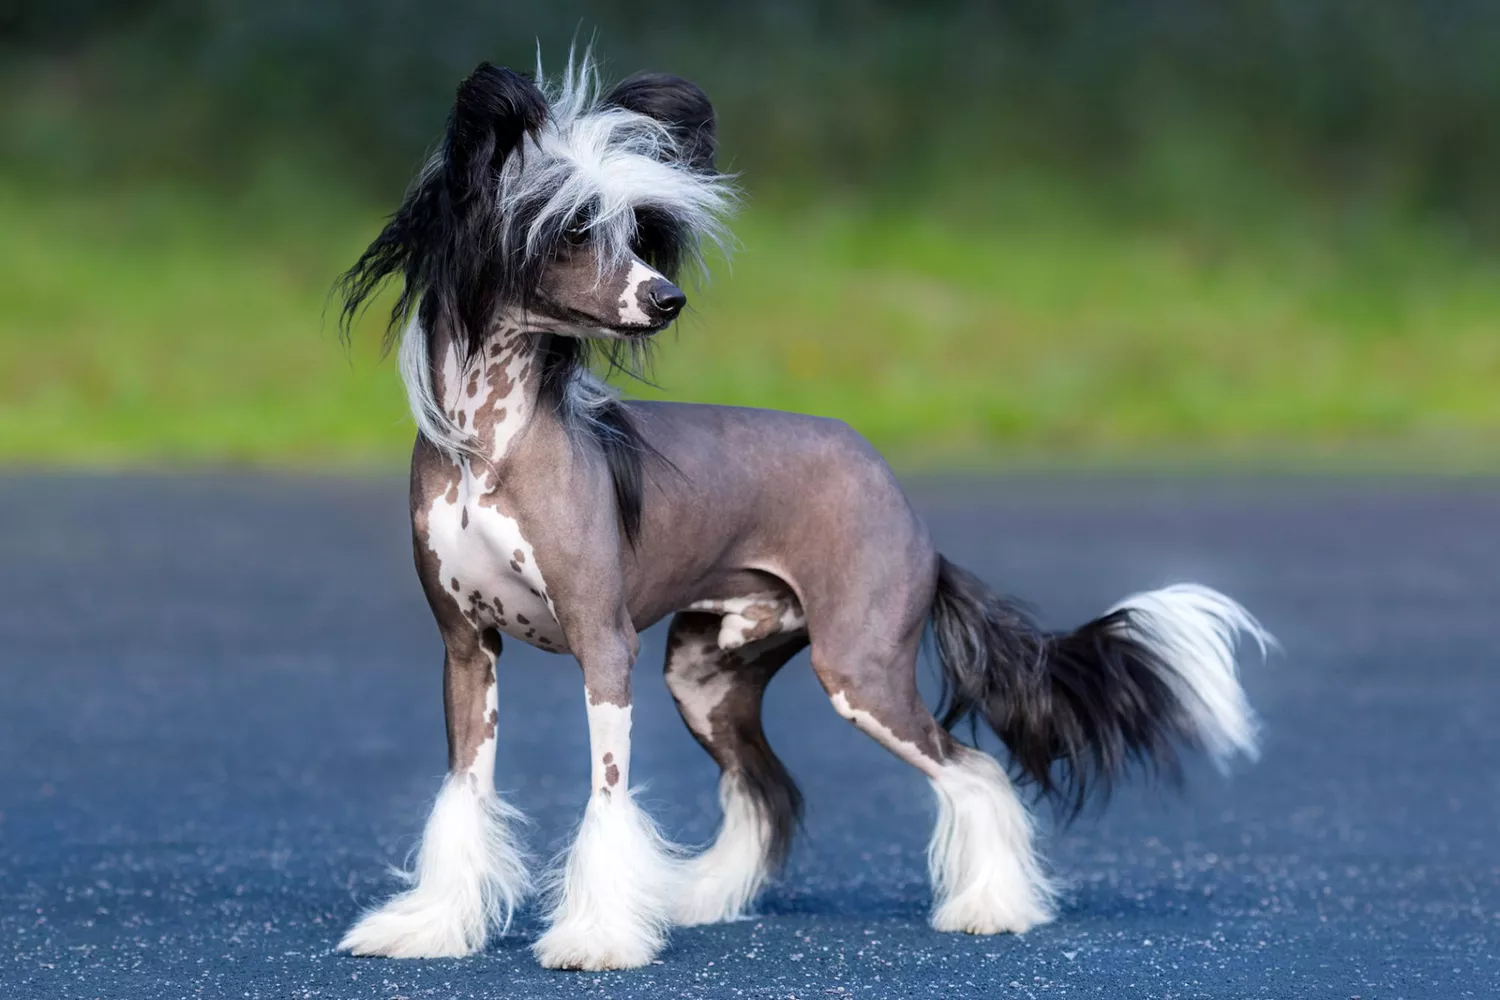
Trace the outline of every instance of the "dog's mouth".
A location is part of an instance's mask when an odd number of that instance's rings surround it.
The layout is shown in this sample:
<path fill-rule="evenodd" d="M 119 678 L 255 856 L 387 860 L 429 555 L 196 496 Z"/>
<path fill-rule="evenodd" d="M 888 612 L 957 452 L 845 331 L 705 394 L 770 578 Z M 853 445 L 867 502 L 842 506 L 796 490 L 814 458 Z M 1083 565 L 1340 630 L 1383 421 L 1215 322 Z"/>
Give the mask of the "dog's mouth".
<path fill-rule="evenodd" d="M 624 339 L 644 339 L 664 331 L 675 322 L 675 317 L 646 326 L 635 325 L 607 328 L 611 333 Z"/>
<path fill-rule="evenodd" d="M 637 323 L 612 325 L 595 320 L 587 326 L 594 331 L 594 335 L 609 339 L 628 340 L 643 340 L 665 331 L 675 322 L 676 316 L 649 324 L 641 324 Z"/>
<path fill-rule="evenodd" d="M 652 323 L 611 324 L 592 314 L 555 303 L 547 302 L 537 312 L 537 317 L 552 321 L 554 328 L 543 332 L 566 336 L 600 336 L 612 339 L 635 340 L 651 337 L 667 329 L 677 320 L 677 316 L 664 317 Z"/>

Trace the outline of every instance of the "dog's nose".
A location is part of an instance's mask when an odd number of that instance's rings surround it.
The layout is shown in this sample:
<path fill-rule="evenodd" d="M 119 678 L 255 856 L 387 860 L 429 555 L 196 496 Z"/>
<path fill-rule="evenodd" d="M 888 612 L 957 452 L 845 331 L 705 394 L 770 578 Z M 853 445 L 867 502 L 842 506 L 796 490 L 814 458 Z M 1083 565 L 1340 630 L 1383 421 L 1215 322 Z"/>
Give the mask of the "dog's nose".
<path fill-rule="evenodd" d="M 680 312 L 687 302 L 687 296 L 678 286 L 664 279 L 658 279 L 652 283 L 647 294 L 647 298 L 653 310 L 665 319 L 673 318 Z"/>

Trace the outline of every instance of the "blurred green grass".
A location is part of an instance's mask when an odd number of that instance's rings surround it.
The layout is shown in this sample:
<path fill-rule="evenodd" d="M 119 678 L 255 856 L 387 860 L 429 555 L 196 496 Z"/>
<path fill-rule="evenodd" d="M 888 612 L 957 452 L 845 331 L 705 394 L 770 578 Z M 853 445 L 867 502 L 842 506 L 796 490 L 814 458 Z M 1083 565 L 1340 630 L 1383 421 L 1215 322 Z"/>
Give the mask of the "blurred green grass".
<path fill-rule="evenodd" d="M 328 288 L 374 233 L 445 115 L 455 82 L 481 59 L 530 66 L 538 43 L 555 70 L 570 44 L 597 37 L 608 77 L 655 66 L 701 82 L 720 110 L 721 160 L 750 190 L 732 268 L 721 261 L 680 326 L 661 338 L 656 383 L 627 393 L 805 410 L 846 418 L 906 468 L 1088 463 L 1495 469 L 1500 427 L 1500 132 L 1488 127 L 1500 107 L 1500 12 L 1482 0 L 1231 0 L 1018 0 L 1004 4 L 772 0 L 748 5 L 659 4 L 652 16 L 603 0 L 415 5 L 285 0 L 75 0 L 21 6 L 0 25 L 0 463 L 388 465 L 402 461 L 413 432 L 373 315 L 346 352 L 323 316 Z"/>
<path fill-rule="evenodd" d="M 1246 190 L 1239 209 L 1159 218 L 1109 211 L 1068 184 L 1015 176 L 998 188 L 917 199 L 752 198 L 734 227 L 741 245 L 729 264 L 719 260 L 683 322 L 660 339 L 652 386 L 625 386 L 630 394 L 800 410 L 847 419 L 906 468 L 991 466 L 1004 462 L 1361 462 L 1400 468 L 1494 468 L 1500 420 L 1500 263 L 1439 228 L 1386 211 L 1313 219 L 1305 203 Z M 236 195 L 166 182 L 80 190 L 0 180 L 0 461 L 98 465 L 209 463 L 384 465 L 402 461 L 414 435 L 391 361 L 379 358 L 378 305 L 345 351 L 326 306 L 330 284 L 380 226 L 381 209 L 335 185 L 289 170 L 241 188 Z"/>

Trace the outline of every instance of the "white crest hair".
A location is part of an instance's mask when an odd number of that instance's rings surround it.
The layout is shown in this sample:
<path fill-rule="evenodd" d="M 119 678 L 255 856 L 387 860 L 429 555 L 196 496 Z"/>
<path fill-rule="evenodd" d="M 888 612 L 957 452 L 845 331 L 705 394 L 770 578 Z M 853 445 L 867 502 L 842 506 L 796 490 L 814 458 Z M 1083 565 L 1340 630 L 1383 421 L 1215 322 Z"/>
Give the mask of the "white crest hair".
<path fill-rule="evenodd" d="M 545 234 L 580 217 L 599 252 L 601 265 L 622 263 L 630 255 L 638 208 L 652 208 L 671 218 L 690 238 L 689 254 L 696 259 L 703 240 L 727 249 L 728 236 L 723 221 L 737 198 L 730 177 L 685 165 L 678 139 L 667 125 L 644 114 L 602 103 L 600 79 L 590 50 L 578 57 L 572 50 L 561 78 L 548 81 L 538 52 L 536 80 L 549 106 L 549 118 L 536 135 L 525 137 L 519 155 L 510 157 L 501 168 L 498 207 L 501 219 L 526 206 L 536 212 L 520 234 L 504 226 L 501 251 L 530 257 L 547 250 L 542 244 Z"/>

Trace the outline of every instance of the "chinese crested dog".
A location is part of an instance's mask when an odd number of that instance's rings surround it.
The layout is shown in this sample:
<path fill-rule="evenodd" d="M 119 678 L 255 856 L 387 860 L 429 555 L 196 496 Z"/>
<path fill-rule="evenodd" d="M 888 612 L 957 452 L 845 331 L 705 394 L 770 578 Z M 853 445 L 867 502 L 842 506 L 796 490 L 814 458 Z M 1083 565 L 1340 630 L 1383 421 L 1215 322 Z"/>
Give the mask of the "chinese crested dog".
<path fill-rule="evenodd" d="M 706 241 L 720 241 L 733 190 L 715 168 L 715 113 L 701 89 L 671 75 L 638 75 L 604 92 L 586 57 L 552 84 L 485 63 L 459 86 L 442 144 L 387 225 L 343 280 L 345 327 L 388 278 L 402 281 L 389 328 L 418 429 L 409 490 L 416 567 L 446 648 L 444 683 L 449 765 L 404 890 L 362 916 L 339 945 L 356 955 L 457 956 L 478 952 L 538 881 L 516 840 L 517 812 L 496 795 L 497 671 L 506 638 L 578 659 L 593 772 L 587 805 L 571 851 L 547 880 L 547 929 L 532 947 L 543 966 L 592 970 L 644 966 L 660 953 L 671 927 L 731 920 L 745 914 L 787 853 L 802 801 L 761 727 L 762 694 L 775 673 L 804 648 L 836 712 L 929 779 L 938 805 L 929 854 L 935 929 L 980 934 L 1024 931 L 1053 919 L 1054 896 L 1017 783 L 1030 784 L 1071 808 L 1136 765 L 1174 769 L 1181 748 L 1199 748 L 1218 761 L 1255 753 L 1256 724 L 1237 679 L 1235 645 L 1242 635 L 1264 650 L 1270 638 L 1237 602 L 1199 585 L 1178 585 L 1129 597 L 1073 632 L 1053 633 L 939 553 L 882 457 L 844 423 L 801 415 L 718 406 L 620 401 L 590 370 L 591 354 L 615 358 L 673 323 L 687 301 L 676 280 Z M 667 843 L 631 794 L 632 674 L 640 631 L 671 616 L 664 679 L 688 728 L 721 768 L 722 823 L 713 844 L 692 857 Z M 946 690 L 937 718 L 918 694 L 915 661 L 930 630 Z M 977 717 L 1005 741 L 1011 768 L 953 738 L 951 728 Z"/>

